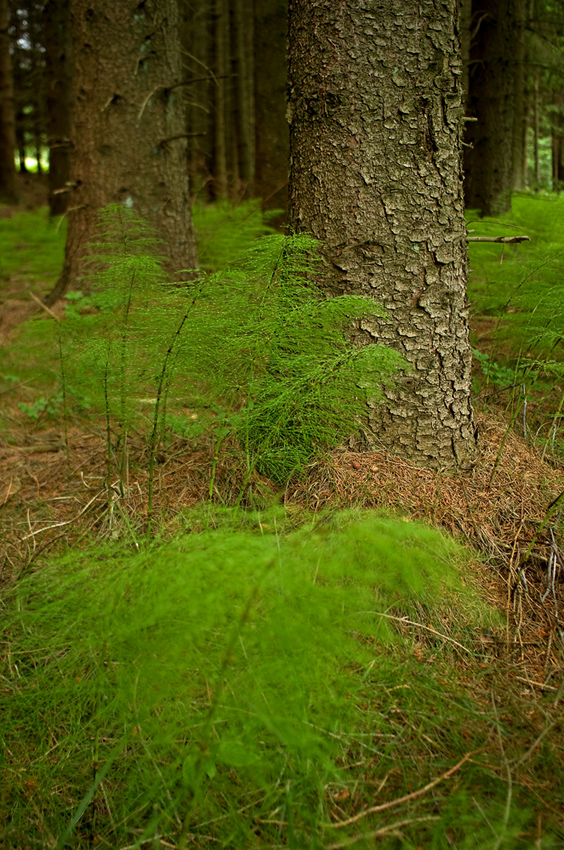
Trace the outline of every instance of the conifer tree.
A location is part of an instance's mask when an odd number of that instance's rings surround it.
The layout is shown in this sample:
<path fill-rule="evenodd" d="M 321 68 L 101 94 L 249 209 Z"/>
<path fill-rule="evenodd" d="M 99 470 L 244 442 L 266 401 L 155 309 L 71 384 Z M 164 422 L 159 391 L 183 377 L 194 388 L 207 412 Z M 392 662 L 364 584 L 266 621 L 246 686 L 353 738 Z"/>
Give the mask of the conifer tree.
<path fill-rule="evenodd" d="M 469 60 L 467 115 L 475 120 L 467 122 L 465 156 L 465 190 L 467 206 L 479 209 L 483 215 L 499 215 L 509 209 L 515 181 L 515 173 L 522 158 L 524 85 L 524 46 L 525 0 L 473 0 L 470 25 L 472 32 Z"/>
<path fill-rule="evenodd" d="M 190 202 L 186 157 L 186 134 L 177 0 L 153 0 L 140 4 L 135 0 L 100 0 L 95 4 L 82 0 L 71 0 L 71 27 L 73 47 L 73 82 L 71 144 L 71 179 L 73 190 L 69 201 L 68 232 L 63 273 L 47 301 L 51 304 L 81 277 L 87 245 L 92 236 L 98 211 L 110 203 L 117 203 L 132 209 L 149 221 L 167 246 L 170 271 L 196 268 L 196 252 L 190 212 Z"/>
<path fill-rule="evenodd" d="M 455 4 L 434 0 L 393 0 L 386 4 L 371 0 L 361 4 L 348 0 L 337 5 L 331 0 L 291 0 L 289 36 L 289 111 L 291 150 L 290 221 L 296 231 L 310 231 L 320 240 L 326 263 L 318 284 L 331 294 L 347 293 L 368 294 L 388 309 L 388 318 L 359 322 L 356 334 L 359 344 L 383 343 L 400 352 L 411 365 L 394 388 L 385 388 L 385 402 L 366 411 L 365 442 L 391 447 L 419 463 L 435 467 L 470 464 L 476 452 L 470 395 L 471 351 L 468 340 L 466 297 L 466 236 L 461 176 L 460 134 L 462 111 L 460 83 L 461 67 Z"/>
<path fill-rule="evenodd" d="M 16 179 L 14 157 L 16 145 L 15 126 L 14 97 L 11 56 L 10 49 L 8 4 L 7 0 L 0 0 L 0 200 L 10 203 L 17 202 Z"/>

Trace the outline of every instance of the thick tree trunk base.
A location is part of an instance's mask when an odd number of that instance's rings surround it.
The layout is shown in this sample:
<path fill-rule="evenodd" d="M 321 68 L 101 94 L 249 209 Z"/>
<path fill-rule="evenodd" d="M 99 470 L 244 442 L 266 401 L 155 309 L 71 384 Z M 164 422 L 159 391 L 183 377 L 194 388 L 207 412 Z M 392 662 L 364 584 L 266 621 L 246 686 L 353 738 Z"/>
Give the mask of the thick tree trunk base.
<path fill-rule="evenodd" d="M 460 132 L 463 113 L 459 80 L 461 72 L 455 5 L 437 0 L 392 0 L 388 3 L 322 0 L 290 0 L 290 92 L 289 111 L 291 146 L 290 222 L 296 231 L 309 231 L 319 238 L 326 265 L 319 283 L 328 294 L 353 293 L 372 297 L 388 310 L 388 319 L 361 322 L 356 333 L 359 344 L 379 343 L 402 353 L 410 367 L 393 388 L 386 389 L 384 402 L 369 408 L 363 441 L 369 446 L 391 448 L 417 463 L 430 467 L 469 466 L 477 453 L 470 399 L 471 367 L 466 298 L 467 249 L 461 174 Z"/>

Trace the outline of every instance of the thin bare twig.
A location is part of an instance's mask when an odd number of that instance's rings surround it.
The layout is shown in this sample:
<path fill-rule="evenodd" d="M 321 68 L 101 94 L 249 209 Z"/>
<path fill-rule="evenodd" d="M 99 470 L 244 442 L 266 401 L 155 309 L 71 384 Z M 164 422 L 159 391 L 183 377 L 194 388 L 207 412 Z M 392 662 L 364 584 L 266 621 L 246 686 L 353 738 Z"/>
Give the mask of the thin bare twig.
<path fill-rule="evenodd" d="M 362 811 L 356 815 L 349 818 L 343 821 L 323 825 L 327 828 L 342 828 L 357 822 L 368 815 L 379 813 L 407 802 L 418 798 L 424 795 L 435 787 L 441 782 L 451 777 L 455 773 L 474 755 L 482 751 L 482 748 L 467 753 L 457 764 L 423 787 L 402 797 Z"/>
<path fill-rule="evenodd" d="M 372 614 L 383 617 L 408 625 L 423 629 L 446 641 L 450 642 L 472 656 L 473 651 L 467 648 L 454 639 L 439 632 L 429 626 L 412 621 L 405 617 L 399 617 L 382 612 L 372 611 L 364 611 L 358 613 L 367 614 Z"/>
<path fill-rule="evenodd" d="M 355 835 L 345 841 L 328 845 L 327 850 L 340 850 L 343 848 L 348 847 L 361 840 L 367 840 L 392 834 L 397 831 L 399 835 L 401 828 L 412 824 L 439 820 L 439 816 L 427 816 L 425 817 L 404 819 L 374 831 Z"/>
<path fill-rule="evenodd" d="M 41 528 L 36 531 L 33 531 L 29 534 L 23 537 L 22 540 L 26 540 L 30 538 L 35 538 L 35 536 L 43 532 L 68 525 L 74 522 L 82 516 L 91 505 L 95 502 L 97 498 L 105 492 L 105 488 L 96 493 L 96 494 L 84 507 L 76 516 L 69 520 L 57 523 Z"/>
<path fill-rule="evenodd" d="M 46 305 L 29 289 L 29 294 L 32 299 L 46 312 L 54 319 L 58 322 L 60 321 L 60 318 Z"/>
<path fill-rule="evenodd" d="M 467 238 L 467 242 L 489 243 L 520 243 L 531 239 L 527 236 L 504 237 L 468 236 Z"/>

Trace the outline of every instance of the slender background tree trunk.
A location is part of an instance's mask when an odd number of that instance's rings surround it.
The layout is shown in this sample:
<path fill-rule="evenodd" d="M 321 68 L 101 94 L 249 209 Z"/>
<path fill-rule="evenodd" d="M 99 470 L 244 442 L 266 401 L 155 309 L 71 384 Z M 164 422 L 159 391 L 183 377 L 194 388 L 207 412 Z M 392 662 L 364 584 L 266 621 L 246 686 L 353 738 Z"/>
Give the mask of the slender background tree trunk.
<path fill-rule="evenodd" d="M 191 221 L 186 149 L 185 102 L 182 81 L 180 30 L 176 0 L 156 0 L 139 5 L 138 0 L 97 0 L 95 5 L 88 0 L 71 0 L 71 19 L 73 43 L 73 96 L 71 178 L 74 187 L 69 206 L 68 229 L 64 269 L 61 277 L 48 299 L 50 304 L 79 281 L 88 242 L 92 236 L 98 210 L 112 202 L 131 208 L 148 220 L 165 242 L 170 272 L 196 267 L 196 251 Z"/>
<path fill-rule="evenodd" d="M 357 331 L 359 343 L 381 342 L 404 354 L 411 368 L 386 395 L 385 403 L 369 410 L 365 437 L 369 445 L 391 448 L 421 464 L 436 467 L 470 464 L 476 453 L 470 400 L 471 366 L 465 289 L 467 253 L 461 176 L 460 133 L 462 114 L 460 78 L 462 73 L 455 4 L 436 0 L 366 0 L 361 5 L 355 0 L 290 0 L 289 53 L 289 111 L 291 151 L 290 224 L 298 231 L 309 231 L 319 238 L 326 265 L 319 282 L 331 294 L 346 292 L 367 294 L 388 308 L 389 321 L 362 322 Z"/>
<path fill-rule="evenodd" d="M 48 0 L 44 8 L 44 35 L 46 59 L 46 75 L 47 129 L 49 152 L 49 203 L 51 215 L 61 215 L 66 211 L 69 191 L 70 165 L 69 151 L 71 127 L 71 84 L 70 69 L 71 63 L 70 0 Z"/>
<path fill-rule="evenodd" d="M 9 25 L 8 4 L 7 0 L 0 0 L 0 200 L 9 203 L 16 203 L 18 199 L 16 185 L 15 153 L 16 147 L 15 116 L 15 107 L 9 32 Z"/>
<path fill-rule="evenodd" d="M 523 88 L 519 65 L 522 36 L 518 29 L 523 27 L 522 0 L 473 0 L 472 10 L 469 82 L 468 115 L 479 120 L 467 124 L 465 142 L 465 190 L 467 207 L 479 209 L 483 215 L 493 216 L 502 214 L 510 208 L 514 176 L 515 148 L 516 133 L 515 128 L 516 116 L 522 113 Z"/>
<path fill-rule="evenodd" d="M 213 184 L 213 198 L 225 198 L 228 191 L 227 176 L 227 95 L 229 60 L 229 13 L 227 0 L 214 0 L 214 61 L 213 65 L 216 79 L 213 89 L 213 106 L 214 110 L 213 137 L 212 172 L 214 176 Z"/>
<path fill-rule="evenodd" d="M 286 208 L 288 192 L 289 134 L 286 118 L 286 97 L 287 75 L 286 44 L 288 20 L 287 0 L 255 0 L 254 47 L 255 51 L 256 157 L 255 189 L 257 195 L 263 199 L 263 204 L 266 209 Z"/>

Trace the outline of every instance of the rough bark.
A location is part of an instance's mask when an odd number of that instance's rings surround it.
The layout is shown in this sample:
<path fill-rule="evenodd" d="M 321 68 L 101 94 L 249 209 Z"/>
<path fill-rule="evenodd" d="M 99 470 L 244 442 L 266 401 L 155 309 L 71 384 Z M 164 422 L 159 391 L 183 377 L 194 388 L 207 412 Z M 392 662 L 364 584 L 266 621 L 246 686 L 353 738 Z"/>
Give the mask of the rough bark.
<path fill-rule="evenodd" d="M 289 133 L 286 118 L 286 95 L 287 77 L 286 46 L 288 14 L 287 0 L 255 0 L 254 44 L 255 60 L 255 189 L 257 196 L 263 199 L 263 206 L 267 209 L 286 209 L 288 192 Z"/>
<path fill-rule="evenodd" d="M 404 354 L 412 369 L 401 376 L 395 388 L 386 390 L 384 403 L 369 406 L 365 437 L 369 446 L 386 446 L 424 466 L 469 465 L 476 454 L 470 397 L 471 367 L 465 287 L 467 256 L 460 160 L 461 74 L 456 3 L 439 0 L 343 0 L 290 0 L 289 51 L 289 110 L 291 154 L 290 222 L 297 231 L 309 231 L 320 239 L 327 266 L 319 284 L 330 294 L 348 292 L 369 295 L 387 308 L 390 320 L 359 323 L 358 342 L 380 342 Z"/>
<path fill-rule="evenodd" d="M 16 173 L 14 156 L 16 148 L 15 115 L 15 108 L 11 59 L 10 52 L 9 23 L 8 4 L 7 0 L 0 0 L 0 200 L 7 203 L 16 203 L 18 199 L 16 184 Z"/>
<path fill-rule="evenodd" d="M 71 29 L 73 41 L 73 88 L 71 178 L 74 187 L 69 205 L 68 232 L 63 273 L 47 303 L 52 303 L 80 279 L 87 244 L 92 235 L 98 211 L 109 203 L 119 203 L 132 208 L 147 219 L 165 241 L 170 271 L 196 267 L 195 244 L 191 222 L 189 189 L 186 162 L 186 135 L 179 35 L 177 0 L 149 0 L 141 4 L 136 0 L 99 0 L 94 4 L 87 0 L 71 0 Z"/>
<path fill-rule="evenodd" d="M 502 214 L 510 208 L 513 179 L 516 81 L 519 77 L 517 44 L 519 21 L 522 28 L 522 18 L 518 12 L 523 0 L 473 0 L 472 7 L 473 36 L 470 53 L 469 96 L 467 103 L 468 116 L 477 118 L 477 122 L 469 122 L 466 127 L 465 170 L 465 190 L 467 207 L 479 209 L 483 215 L 493 216 Z"/>
<path fill-rule="evenodd" d="M 69 190 L 70 168 L 69 149 L 70 145 L 71 91 L 70 65 L 71 59 L 70 16 L 70 0 L 48 0 L 44 8 L 44 32 L 46 67 L 47 132 L 49 151 L 49 205 L 51 215 L 62 215 L 66 212 Z"/>

